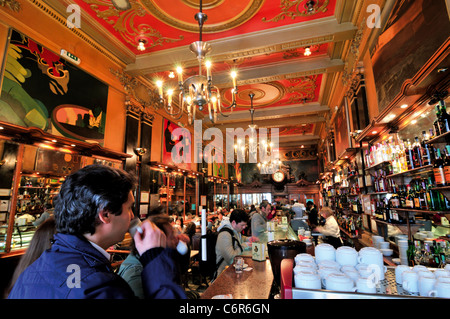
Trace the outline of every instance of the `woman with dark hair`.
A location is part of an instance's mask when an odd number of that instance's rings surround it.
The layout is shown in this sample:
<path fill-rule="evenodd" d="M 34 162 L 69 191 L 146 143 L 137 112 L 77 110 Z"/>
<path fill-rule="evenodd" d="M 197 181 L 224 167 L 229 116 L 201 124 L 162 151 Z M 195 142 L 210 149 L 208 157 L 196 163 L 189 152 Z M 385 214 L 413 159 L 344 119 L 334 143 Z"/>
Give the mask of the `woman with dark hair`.
<path fill-rule="evenodd" d="M 56 232 L 56 225 L 54 217 L 50 217 L 43 221 L 40 225 L 35 232 L 26 251 L 24 255 L 22 255 L 19 262 L 14 271 L 9 288 L 5 292 L 5 296 L 6 298 L 17 280 L 20 274 L 30 265 L 41 256 L 44 251 L 50 248 L 53 241 L 53 237 Z"/>

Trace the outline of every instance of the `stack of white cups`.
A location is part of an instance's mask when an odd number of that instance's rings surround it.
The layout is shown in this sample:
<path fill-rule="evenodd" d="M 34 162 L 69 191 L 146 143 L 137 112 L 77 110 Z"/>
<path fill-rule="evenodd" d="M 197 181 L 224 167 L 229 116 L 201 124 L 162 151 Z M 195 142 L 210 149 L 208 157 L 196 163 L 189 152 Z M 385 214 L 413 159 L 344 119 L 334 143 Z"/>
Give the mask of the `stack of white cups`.
<path fill-rule="evenodd" d="M 408 241 L 406 240 L 400 239 L 402 240 L 398 240 L 398 244 L 399 254 L 402 266 L 403 265 L 408 265 L 408 259 L 407 255 L 408 245 Z"/>

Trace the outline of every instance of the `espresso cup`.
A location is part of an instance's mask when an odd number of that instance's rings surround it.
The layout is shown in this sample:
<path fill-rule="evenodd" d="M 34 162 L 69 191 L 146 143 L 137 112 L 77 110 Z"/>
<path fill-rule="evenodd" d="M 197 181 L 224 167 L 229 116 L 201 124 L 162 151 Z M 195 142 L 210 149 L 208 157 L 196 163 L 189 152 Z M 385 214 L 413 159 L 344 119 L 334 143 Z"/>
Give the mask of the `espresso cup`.
<path fill-rule="evenodd" d="M 422 271 L 428 271 L 428 268 L 426 266 L 422 265 L 416 265 L 414 266 L 413 266 L 412 270 L 417 272 Z"/>
<path fill-rule="evenodd" d="M 314 263 L 314 265 L 310 264 L 302 263 L 304 264 L 297 264 L 293 269 L 294 274 L 296 274 L 302 271 L 309 271 L 317 273 L 317 269 L 316 268 Z"/>
<path fill-rule="evenodd" d="M 429 296 L 430 290 L 431 292 L 434 288 L 436 281 L 435 277 L 421 276 L 419 276 L 418 287 L 420 297 L 421 296 Z"/>
<path fill-rule="evenodd" d="M 354 248 L 347 246 L 341 246 L 343 247 L 339 247 L 336 251 L 336 261 L 342 266 L 346 265 L 355 266 L 358 264 L 358 253 Z"/>
<path fill-rule="evenodd" d="M 379 245 L 379 249 L 388 249 L 390 248 L 390 244 L 389 242 L 381 241 L 377 244 Z"/>
<path fill-rule="evenodd" d="M 411 269 L 409 266 L 405 265 L 399 265 L 395 267 L 395 273 L 396 283 L 401 285 L 403 283 L 402 276 L 403 272 L 408 271 L 412 270 Z"/>
<path fill-rule="evenodd" d="M 305 253 L 299 253 L 301 254 L 297 254 L 294 259 L 296 263 L 302 261 L 308 261 L 315 262 L 314 258 L 311 254 Z"/>
<path fill-rule="evenodd" d="M 433 290 L 429 291 L 428 297 L 450 298 L 450 282 L 449 282 L 438 280 L 435 284 Z M 443 278 L 445 277 L 440 277 Z"/>
<path fill-rule="evenodd" d="M 324 281 L 327 276 L 334 273 L 335 274 L 341 274 L 343 273 L 334 268 L 330 267 L 323 267 L 318 270 L 319 275 L 322 281 L 323 286 L 325 286 L 325 281 Z"/>
<path fill-rule="evenodd" d="M 417 272 L 413 271 L 414 270 L 411 270 L 403 272 L 402 277 L 402 285 L 404 289 L 410 293 L 416 293 L 419 291 L 418 288 L 418 280 L 419 276 L 418 276 Z"/>
<path fill-rule="evenodd" d="M 341 267 L 340 264 L 335 261 L 329 260 L 322 260 L 318 265 L 319 269 L 325 267 L 330 267 L 334 268 L 338 270 L 340 270 Z"/>
<path fill-rule="evenodd" d="M 355 292 L 356 290 L 356 286 L 355 288 L 354 282 L 350 277 L 342 273 L 332 273 L 325 277 L 324 282 L 325 286 L 327 290 L 339 291 L 348 292 Z"/>
<path fill-rule="evenodd" d="M 361 276 L 359 272 L 355 269 L 354 270 L 348 269 L 346 270 L 340 270 L 349 277 L 356 283 L 356 282 Z"/>
<path fill-rule="evenodd" d="M 320 244 L 315 247 L 315 252 L 316 264 L 320 264 L 321 261 L 326 260 L 330 260 L 335 261 L 336 257 L 336 250 L 332 245 L 324 243 Z"/>
<path fill-rule="evenodd" d="M 436 278 L 443 277 L 448 277 L 450 276 L 450 272 L 444 269 L 436 269 L 434 272 Z"/>
<path fill-rule="evenodd" d="M 297 288 L 310 289 L 320 289 L 322 288 L 321 283 L 321 279 L 320 277 L 317 273 L 304 271 L 299 273 L 294 276 L 295 287 Z"/>
<path fill-rule="evenodd" d="M 385 275 L 384 275 L 388 268 L 384 266 L 383 256 L 381 252 L 379 250 L 372 247 L 366 247 L 362 249 L 359 251 L 358 263 L 366 264 L 372 267 L 376 270 L 378 271 L 379 279 L 381 280 L 385 279 Z"/>
<path fill-rule="evenodd" d="M 359 277 L 356 282 L 356 291 L 362 293 L 376 293 L 376 283 L 373 282 L 370 278 L 360 277 Z"/>

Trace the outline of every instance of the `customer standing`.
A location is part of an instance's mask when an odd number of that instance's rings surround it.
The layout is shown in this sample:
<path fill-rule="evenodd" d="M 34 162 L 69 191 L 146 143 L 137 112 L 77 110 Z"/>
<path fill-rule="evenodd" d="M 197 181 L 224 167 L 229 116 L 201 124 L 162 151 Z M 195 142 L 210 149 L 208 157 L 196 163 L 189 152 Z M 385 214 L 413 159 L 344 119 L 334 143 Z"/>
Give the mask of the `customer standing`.
<path fill-rule="evenodd" d="M 306 209 L 308 216 L 308 222 L 311 229 L 312 229 L 318 226 L 319 225 L 318 218 L 318 214 L 316 206 L 312 201 L 307 201 L 306 205 Z"/>
<path fill-rule="evenodd" d="M 260 205 L 260 213 L 256 213 L 252 216 L 251 221 L 252 236 L 257 237 L 259 237 L 266 229 L 267 217 L 268 215 L 271 211 L 271 206 L 269 202 L 267 201 L 263 201 Z"/>
<path fill-rule="evenodd" d="M 55 214 L 57 234 L 51 249 L 46 251 L 20 275 L 8 298 L 39 299 L 51 299 L 134 298 L 134 293 L 126 282 L 119 276 L 113 272 L 106 249 L 123 240 L 132 219 L 134 199 L 132 191 L 135 185 L 135 179 L 125 171 L 102 165 L 89 165 L 68 176 L 62 185 L 55 203 Z M 141 224 L 142 233 L 136 232 L 134 239 L 143 267 L 142 278 L 145 296 L 149 298 L 186 298 L 183 289 L 174 282 L 175 265 L 172 259 L 165 253 L 166 239 L 164 233 L 148 220 Z"/>
<path fill-rule="evenodd" d="M 340 229 L 338 224 L 335 218 L 332 210 L 328 207 L 323 207 L 320 211 L 320 213 L 325 220 L 325 224 L 322 226 L 318 226 L 313 230 L 319 232 L 326 236 L 325 241 L 329 244 L 337 248 L 343 245 L 343 243 L 340 234 Z"/>

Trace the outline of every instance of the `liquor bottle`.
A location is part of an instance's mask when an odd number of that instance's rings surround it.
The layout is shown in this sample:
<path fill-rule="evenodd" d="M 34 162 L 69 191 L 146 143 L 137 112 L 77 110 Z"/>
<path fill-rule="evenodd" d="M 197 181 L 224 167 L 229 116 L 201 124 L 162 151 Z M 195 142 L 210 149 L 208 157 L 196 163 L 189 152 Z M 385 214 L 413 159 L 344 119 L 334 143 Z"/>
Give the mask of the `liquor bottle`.
<path fill-rule="evenodd" d="M 415 163 L 414 163 L 416 167 L 420 167 L 423 166 L 422 153 L 422 147 L 418 137 L 415 137 L 415 140 L 412 146 L 413 147 L 413 151 Z"/>
<path fill-rule="evenodd" d="M 425 181 L 424 180 L 420 180 L 420 186 L 418 182 L 417 185 L 417 191 L 419 199 L 420 204 L 420 208 L 424 210 L 430 210 L 429 202 L 427 198 L 426 187 Z"/>
<path fill-rule="evenodd" d="M 450 115 L 447 113 L 446 108 L 445 102 L 444 100 L 440 100 L 438 104 L 440 109 L 440 112 L 438 120 L 440 128 L 440 133 L 443 134 L 444 134 L 450 131 Z"/>
<path fill-rule="evenodd" d="M 439 148 L 436 149 L 437 152 L 436 157 L 433 163 L 433 170 L 436 186 L 439 187 L 446 186 L 445 179 L 444 166 L 444 162 L 442 158 L 441 153 Z"/>
<path fill-rule="evenodd" d="M 415 161 L 413 149 L 411 143 L 409 139 L 407 139 L 405 146 L 406 157 L 408 168 L 408 170 L 411 170 L 416 168 L 415 163 Z"/>
<path fill-rule="evenodd" d="M 415 265 L 415 247 L 414 243 L 410 240 L 408 240 L 408 245 L 407 254 L 408 264 L 411 268 L 412 267 Z"/>
<path fill-rule="evenodd" d="M 440 112 L 439 104 L 436 104 L 435 106 L 436 118 L 433 124 L 434 137 L 441 135 L 441 131 L 439 122 Z"/>
<path fill-rule="evenodd" d="M 413 193 L 409 184 L 407 186 L 407 194 L 405 200 L 405 208 L 414 208 L 414 197 Z"/>
<path fill-rule="evenodd" d="M 450 145 L 447 145 L 444 150 L 445 155 L 444 160 L 444 171 L 445 183 L 448 185 L 450 185 Z"/>
<path fill-rule="evenodd" d="M 426 131 L 422 131 L 422 142 L 421 140 L 422 156 L 421 154 L 422 162 L 423 166 L 431 165 L 431 161 L 430 152 L 431 147 L 427 144 L 428 138 L 428 134 L 427 136 Z"/>
<path fill-rule="evenodd" d="M 414 181 L 416 182 L 413 185 L 412 189 L 414 204 L 414 208 L 417 209 L 425 209 L 421 207 L 420 192 L 418 188 L 418 181 Z"/>
<path fill-rule="evenodd" d="M 401 187 L 400 185 L 399 195 L 400 203 L 400 207 L 402 208 L 406 208 L 406 195 L 407 195 L 405 190 L 405 186 L 403 184 Z"/>
<path fill-rule="evenodd" d="M 389 207 L 392 208 L 400 208 L 400 200 L 398 192 L 397 194 L 397 190 L 394 183 L 393 188 L 394 186 L 392 195 L 389 200 Z"/>

